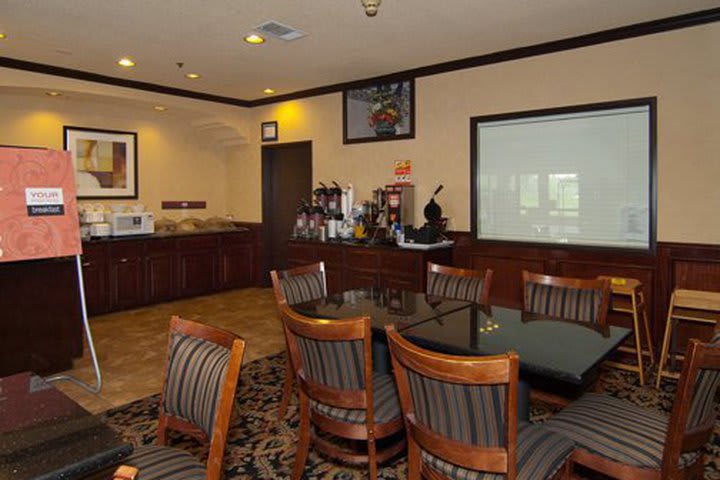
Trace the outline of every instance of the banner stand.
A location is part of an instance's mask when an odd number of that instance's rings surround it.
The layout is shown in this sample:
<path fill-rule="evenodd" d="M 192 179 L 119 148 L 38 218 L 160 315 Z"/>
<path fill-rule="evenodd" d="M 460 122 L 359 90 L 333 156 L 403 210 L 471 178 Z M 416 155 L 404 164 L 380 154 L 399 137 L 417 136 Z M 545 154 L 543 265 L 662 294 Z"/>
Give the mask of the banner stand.
<path fill-rule="evenodd" d="M 96 394 L 100 392 L 102 387 L 102 378 L 92 336 L 91 330 L 88 319 L 81 259 L 81 255 L 75 255 L 76 266 L 80 298 L 82 317 L 88 345 L 95 374 L 95 386 L 91 386 L 85 382 L 71 375 L 57 375 L 45 378 L 46 382 L 69 381 L 92 393 Z"/>

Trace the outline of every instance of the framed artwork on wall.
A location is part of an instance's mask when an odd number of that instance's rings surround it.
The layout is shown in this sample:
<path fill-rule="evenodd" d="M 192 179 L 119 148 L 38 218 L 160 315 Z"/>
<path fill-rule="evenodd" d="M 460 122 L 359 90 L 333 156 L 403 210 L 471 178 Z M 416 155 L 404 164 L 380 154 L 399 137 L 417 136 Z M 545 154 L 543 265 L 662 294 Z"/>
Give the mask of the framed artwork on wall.
<path fill-rule="evenodd" d="M 138 172 L 137 133 L 76 127 L 72 126 L 64 126 L 64 149 L 70 152 L 75 171 L 78 198 L 101 198 L 134 199 L 138 198 Z"/>
<path fill-rule="evenodd" d="M 278 141 L 278 121 L 271 121 L 269 122 L 262 122 L 261 127 L 261 137 L 263 142 L 270 141 Z"/>
<path fill-rule="evenodd" d="M 343 143 L 348 144 L 391 140 L 410 139 L 415 137 L 414 86 L 414 79 L 394 82 L 375 84 L 343 91 Z"/>

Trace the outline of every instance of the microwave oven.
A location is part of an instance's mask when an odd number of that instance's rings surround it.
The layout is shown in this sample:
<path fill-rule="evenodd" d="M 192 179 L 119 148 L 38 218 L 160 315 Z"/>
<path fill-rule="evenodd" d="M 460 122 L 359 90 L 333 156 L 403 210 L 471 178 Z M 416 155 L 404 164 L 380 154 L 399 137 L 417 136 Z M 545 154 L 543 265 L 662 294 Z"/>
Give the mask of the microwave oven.
<path fill-rule="evenodd" d="M 110 224 L 112 236 L 122 236 L 133 235 L 150 234 L 154 233 L 154 215 L 149 212 L 143 212 L 139 213 L 110 213 L 106 214 L 106 221 Z"/>

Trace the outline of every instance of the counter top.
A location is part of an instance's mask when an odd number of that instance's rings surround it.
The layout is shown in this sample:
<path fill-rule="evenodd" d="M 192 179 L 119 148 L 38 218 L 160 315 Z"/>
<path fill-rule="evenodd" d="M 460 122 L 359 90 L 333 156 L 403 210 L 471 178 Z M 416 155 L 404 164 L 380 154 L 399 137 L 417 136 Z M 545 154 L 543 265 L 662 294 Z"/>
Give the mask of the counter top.
<path fill-rule="evenodd" d="M 68 397 L 36 375 L 27 372 L 0 379 L 0 479 L 76 479 L 117 465 L 134 450 L 132 445 L 123 441 L 120 435 L 102 422 L 99 417 L 93 416 Z"/>
<path fill-rule="evenodd" d="M 92 238 L 89 240 L 83 240 L 83 243 L 95 243 L 112 242 L 134 240 L 143 240 L 164 239 L 191 236 L 212 235 L 223 234 L 244 233 L 251 232 L 251 230 L 245 227 L 237 227 L 234 229 L 211 229 L 191 231 L 175 232 L 158 232 L 151 234 L 132 235 L 112 237 L 102 237 Z"/>
<path fill-rule="evenodd" d="M 340 246 L 344 246 L 362 248 L 370 248 L 375 249 L 377 248 L 398 251 L 425 251 L 430 249 L 424 249 L 404 248 L 392 243 L 370 243 L 367 241 L 343 240 L 329 240 L 325 242 L 314 239 L 298 239 L 292 238 L 288 240 L 298 244 L 319 245 Z M 438 248 L 448 248 L 452 247 L 452 244 L 448 244 Z"/>

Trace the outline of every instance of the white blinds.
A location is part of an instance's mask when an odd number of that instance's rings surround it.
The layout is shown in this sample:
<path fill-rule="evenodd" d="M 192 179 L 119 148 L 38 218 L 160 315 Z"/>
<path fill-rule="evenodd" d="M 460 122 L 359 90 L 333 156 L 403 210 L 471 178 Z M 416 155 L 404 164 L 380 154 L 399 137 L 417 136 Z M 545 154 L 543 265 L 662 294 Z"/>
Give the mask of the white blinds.
<path fill-rule="evenodd" d="M 483 239 L 607 246 L 645 249 L 649 247 L 650 205 L 650 106 L 619 108 L 486 122 L 479 120 L 477 124 L 476 164 L 477 238 Z"/>

